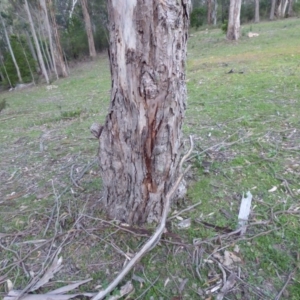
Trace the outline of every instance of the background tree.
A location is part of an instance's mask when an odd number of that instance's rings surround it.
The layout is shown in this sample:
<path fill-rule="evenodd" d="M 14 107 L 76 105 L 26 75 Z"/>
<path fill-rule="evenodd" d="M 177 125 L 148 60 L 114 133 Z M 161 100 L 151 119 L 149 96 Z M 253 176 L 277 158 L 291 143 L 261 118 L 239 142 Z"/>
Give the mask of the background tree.
<path fill-rule="evenodd" d="M 229 14 L 228 23 L 227 35 L 227 39 L 232 40 L 238 40 L 240 36 L 240 18 L 241 4 L 241 0 L 230 0 Z"/>
<path fill-rule="evenodd" d="M 271 6 L 270 15 L 269 19 L 272 20 L 274 20 L 275 14 L 275 12 L 276 0 L 271 0 Z"/>
<path fill-rule="evenodd" d="M 84 21 L 87 35 L 88 40 L 90 57 L 95 58 L 96 56 L 96 52 L 95 47 L 93 34 L 91 22 L 90 17 L 88 10 L 87 0 L 80 0 L 84 17 Z"/>
<path fill-rule="evenodd" d="M 52 30 L 55 42 L 53 47 L 54 53 L 55 64 L 57 69 L 59 70 L 59 75 L 66 77 L 68 76 L 68 71 L 67 66 L 65 62 L 62 48 L 61 44 L 60 35 L 59 33 L 54 10 L 54 6 L 52 0 L 47 0 L 51 18 Z"/>
<path fill-rule="evenodd" d="M 212 0 L 207 0 L 207 24 L 210 25 L 211 25 L 212 21 Z"/>
<path fill-rule="evenodd" d="M 255 0 L 255 23 L 258 23 L 260 21 L 259 8 L 259 0 Z"/>
<path fill-rule="evenodd" d="M 186 48 L 189 12 L 189 1 L 155 0 L 143 2 L 126 0 L 117 2 L 109 0 L 108 5 L 110 24 L 110 61 L 112 76 L 112 87 L 110 108 L 104 126 L 99 131 L 100 149 L 99 156 L 104 189 L 103 206 L 107 212 L 109 217 L 124 221 L 130 224 L 140 224 L 146 222 L 159 222 L 164 206 L 164 200 L 166 194 L 174 182 L 178 169 L 181 145 L 181 128 L 184 115 L 186 94 L 185 71 Z"/>
<path fill-rule="evenodd" d="M 49 80 L 48 74 L 45 65 L 44 60 L 42 55 L 40 46 L 36 33 L 30 10 L 28 4 L 27 0 L 25 0 L 24 5 L 28 18 L 31 30 L 31 31 L 34 41 L 37 53 L 39 63 L 43 74 L 47 84 L 49 84 L 50 81 Z"/>

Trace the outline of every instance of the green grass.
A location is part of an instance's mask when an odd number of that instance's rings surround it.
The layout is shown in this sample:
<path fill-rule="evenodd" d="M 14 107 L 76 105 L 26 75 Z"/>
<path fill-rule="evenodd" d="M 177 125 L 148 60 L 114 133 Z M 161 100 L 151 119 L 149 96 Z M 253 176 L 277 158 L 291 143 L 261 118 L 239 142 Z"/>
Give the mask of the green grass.
<path fill-rule="evenodd" d="M 240 42 L 232 43 L 227 41 L 219 28 L 193 32 L 189 41 L 187 71 L 188 103 L 184 128 L 184 138 L 187 143 L 189 133 L 194 136 L 195 148 L 191 162 L 193 167 L 188 177 L 189 189 L 185 201 L 179 203 L 178 211 L 194 203 L 201 202 L 197 208 L 183 214 L 182 218 L 191 218 L 191 228 L 178 230 L 176 219 L 168 223 L 168 229 L 174 236 L 164 236 L 165 241 L 140 261 L 127 279 L 134 274 L 144 279 L 142 283 L 134 281 L 135 291 L 133 299 L 145 292 L 141 299 L 171 299 L 181 295 L 183 299 L 209 299 L 208 292 L 222 279 L 223 273 L 217 263 L 217 254 L 223 256 L 225 249 L 235 254 L 243 261 L 237 266 L 230 266 L 226 273 L 235 272 L 240 276 L 233 290 L 226 295 L 226 299 L 274 299 L 284 285 L 291 272 L 296 270 L 284 292 L 284 298 L 295 300 L 300 298 L 299 254 L 300 244 L 299 200 L 300 196 L 300 122 L 300 72 L 299 19 L 287 19 L 282 21 L 243 25 Z M 125 255 L 131 255 L 145 241 L 144 237 L 130 234 L 99 220 L 106 218 L 97 206 L 101 196 L 101 182 L 95 157 L 98 150 L 97 142 L 89 132 L 90 124 L 104 120 L 109 105 L 110 76 L 107 57 L 101 56 L 96 62 L 82 64 L 73 69 L 70 77 L 53 83 L 57 87 L 48 91 L 44 85 L 21 91 L 1 94 L 0 99 L 6 99 L 7 106 L 0 112 L 0 179 L 0 232 L 14 235 L 1 239 L 1 245 L 14 251 L 0 249 L 0 276 L 6 274 L 15 284 L 15 288 L 23 289 L 29 281 L 25 271 L 38 272 L 46 259 L 62 244 L 65 267 L 55 276 L 53 286 L 58 287 L 64 282 L 92 277 L 93 281 L 79 290 L 92 290 L 98 285 L 106 286 L 122 267 Z M 245 236 L 225 236 L 226 231 L 236 229 L 240 202 L 243 194 L 250 190 L 253 196 L 250 224 L 259 223 L 248 228 Z M 34 249 L 34 244 L 22 244 L 21 242 L 40 239 L 50 239 L 56 235 L 55 244 L 48 243 L 39 250 L 33 251 L 24 264 L 6 268 Z M 250 31 L 260 33 L 259 37 L 249 39 L 246 34 Z M 200 278 L 195 269 L 201 263 Z M 203 243 L 197 246 L 192 243 L 201 239 Z M 0 291 L 4 294 L 4 285 L 0 285 Z M 71 174 L 78 186 L 70 179 Z M 269 191 L 275 186 L 277 191 Z M 17 232 L 24 235 L 15 236 Z"/>

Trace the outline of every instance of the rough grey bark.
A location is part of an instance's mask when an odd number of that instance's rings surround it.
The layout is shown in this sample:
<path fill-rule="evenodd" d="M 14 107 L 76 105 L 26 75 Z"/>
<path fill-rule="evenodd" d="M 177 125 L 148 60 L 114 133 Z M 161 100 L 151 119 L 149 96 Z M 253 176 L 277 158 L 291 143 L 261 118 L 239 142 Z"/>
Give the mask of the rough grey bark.
<path fill-rule="evenodd" d="M 23 82 L 19 67 L 14 54 L 13 50 L 11 46 L 10 40 L 7 32 L 5 24 L 1 15 L 1 13 L 0 12 L 0 17 L 2 25 L 4 32 L 5 37 L 9 51 L 13 61 L 14 65 L 16 69 L 17 74 L 19 82 L 21 83 Z"/>
<path fill-rule="evenodd" d="M 274 20 L 275 14 L 275 12 L 276 0 L 271 0 L 272 2 L 271 3 L 270 18 L 269 17 L 270 20 Z"/>
<path fill-rule="evenodd" d="M 108 0 L 108 9 L 110 24 L 110 61 L 112 80 L 111 103 L 107 117 L 99 138 L 100 142 L 99 155 L 104 190 L 103 205 L 109 217 L 124 221 L 130 224 L 139 224 L 159 221 L 164 207 L 165 196 L 174 182 L 178 169 L 181 145 L 181 129 L 184 116 L 186 96 L 185 71 L 186 48 L 189 17 L 189 0 L 178 1 L 174 0 L 148 0 L 144 1 L 128 0 Z"/>
<path fill-rule="evenodd" d="M 232 40 L 238 40 L 240 36 L 240 18 L 241 4 L 241 0 L 230 0 L 229 15 L 228 24 L 227 35 L 227 39 Z"/>
<path fill-rule="evenodd" d="M 35 45 L 38 57 L 38 59 L 42 72 L 42 73 L 44 76 L 47 84 L 49 84 L 49 79 L 45 66 L 43 58 L 39 44 L 35 30 L 33 22 L 30 11 L 27 0 L 25 0 L 24 6 L 27 14 L 31 30 Z"/>
<path fill-rule="evenodd" d="M 255 23 L 259 23 L 260 19 L 259 10 L 259 4 L 260 6 L 259 0 L 255 0 Z"/>
<path fill-rule="evenodd" d="M 96 52 L 94 42 L 92 27 L 90 17 L 87 6 L 87 0 L 81 0 L 81 4 L 84 17 L 85 26 L 88 39 L 89 49 L 90 57 L 95 58 L 96 56 Z M 124 25 L 125 27 L 125 24 Z"/>

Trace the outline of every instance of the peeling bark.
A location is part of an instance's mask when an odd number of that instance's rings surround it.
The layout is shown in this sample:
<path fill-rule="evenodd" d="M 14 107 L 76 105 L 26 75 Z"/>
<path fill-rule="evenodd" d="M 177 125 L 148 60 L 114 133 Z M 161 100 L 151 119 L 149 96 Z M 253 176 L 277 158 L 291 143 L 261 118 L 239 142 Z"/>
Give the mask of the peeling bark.
<path fill-rule="evenodd" d="M 229 15 L 228 26 L 227 35 L 227 39 L 232 40 L 238 40 L 240 36 L 240 18 L 241 4 L 241 0 L 230 0 Z"/>
<path fill-rule="evenodd" d="M 108 0 L 108 10 L 110 22 L 110 61 L 112 77 L 112 88 L 110 109 L 100 135 L 100 143 L 99 156 L 104 188 L 104 194 L 103 203 L 110 218 L 121 220 L 131 224 L 139 224 L 159 221 L 164 207 L 164 200 L 177 175 L 181 143 L 181 128 L 184 116 L 186 96 L 185 71 L 186 48 L 189 13 L 189 0 L 183 0 L 147 0 L 143 1 L 129 0 Z"/>

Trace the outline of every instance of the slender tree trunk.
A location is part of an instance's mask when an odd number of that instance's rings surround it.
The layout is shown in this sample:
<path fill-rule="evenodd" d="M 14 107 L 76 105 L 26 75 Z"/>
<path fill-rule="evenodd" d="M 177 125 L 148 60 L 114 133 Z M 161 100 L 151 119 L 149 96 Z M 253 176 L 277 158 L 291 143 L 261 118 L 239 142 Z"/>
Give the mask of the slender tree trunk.
<path fill-rule="evenodd" d="M 47 84 L 49 84 L 49 79 L 45 66 L 43 58 L 39 44 L 35 30 L 33 22 L 29 8 L 27 0 L 25 0 L 25 9 L 27 13 L 29 22 L 30 24 L 32 34 L 36 48 L 39 62 L 42 72 L 42 73 L 44 76 Z"/>
<path fill-rule="evenodd" d="M 259 1 L 260 0 L 255 0 L 255 23 L 259 23 L 260 19 L 259 10 L 259 4 L 260 6 Z"/>
<path fill-rule="evenodd" d="M 225 0 L 221 0 L 222 10 L 222 23 L 226 22 L 225 21 Z"/>
<path fill-rule="evenodd" d="M 93 35 L 91 22 L 90 17 L 87 6 L 87 0 L 81 0 L 81 4 L 84 17 L 85 26 L 88 39 L 89 49 L 90 57 L 95 58 L 96 56 L 96 52 L 95 48 Z"/>
<path fill-rule="evenodd" d="M 213 25 L 216 26 L 217 24 L 217 19 L 218 5 L 218 1 L 216 0 L 212 0 L 214 1 L 213 4 L 213 9 L 212 13 Z"/>
<path fill-rule="evenodd" d="M 13 87 L 11 81 L 7 72 L 7 70 L 4 63 L 2 58 L 2 54 L 0 54 L 1 62 L 2 65 L 6 75 L 7 80 L 11 88 Z"/>
<path fill-rule="evenodd" d="M 55 61 L 56 65 L 59 70 L 59 74 L 64 77 L 67 77 L 69 73 L 64 58 L 60 40 L 60 37 L 57 24 L 53 6 L 52 0 L 48 0 L 49 11 L 50 13 L 52 26 L 54 38 L 55 40 Z"/>
<path fill-rule="evenodd" d="M 189 13 L 189 1 L 157 0 L 136 1 L 128 0 L 117 1 L 108 0 L 108 10 L 110 22 L 110 62 L 112 77 L 111 105 L 103 129 L 99 131 L 100 148 L 99 157 L 104 189 L 103 206 L 110 218 L 121 220 L 131 224 L 139 224 L 159 221 L 163 210 L 165 197 L 177 176 L 181 145 L 181 129 L 184 115 L 186 95 L 185 70 L 186 49 Z"/>
<path fill-rule="evenodd" d="M 32 82 L 35 84 L 35 82 L 34 75 L 29 62 L 26 52 L 22 44 L 22 42 L 19 36 L 20 35 L 17 35 L 20 46 L 22 49 L 22 51 L 26 60 L 27 64 L 28 67 L 32 78 Z"/>
<path fill-rule="evenodd" d="M 32 56 L 36 63 L 36 70 L 39 74 L 40 70 L 40 69 L 38 61 L 34 47 L 32 43 L 31 38 L 27 30 L 25 32 L 27 40 L 28 45 Z"/>
<path fill-rule="evenodd" d="M 46 52 L 45 50 L 44 43 L 44 42 L 40 33 L 40 30 L 39 29 L 36 31 L 39 44 L 41 51 L 42 56 L 45 64 L 46 70 L 47 72 L 47 70 L 51 71 L 52 69 L 49 61 L 49 57 Z"/>
<path fill-rule="evenodd" d="M 274 20 L 275 14 L 275 12 L 276 0 L 270 0 L 272 1 L 271 4 L 270 19 L 270 20 Z"/>
<path fill-rule="evenodd" d="M 241 0 L 230 0 L 229 15 L 228 26 L 227 35 L 227 39 L 232 40 L 238 40 L 240 36 L 240 18 L 241 4 Z"/>
<path fill-rule="evenodd" d="M 277 17 L 277 18 L 281 18 L 282 16 L 282 3 L 283 5 L 282 1 L 283 2 L 282 0 L 278 0 L 277 3 L 277 7 L 275 9 L 275 13 Z"/>
<path fill-rule="evenodd" d="M 294 13 L 293 12 L 293 0 L 289 0 L 288 7 L 288 11 L 287 16 L 289 17 L 293 17 Z"/>
<path fill-rule="evenodd" d="M 288 0 L 283 0 L 282 3 L 281 13 L 281 17 L 284 18 L 286 15 L 286 10 L 288 6 Z"/>
<path fill-rule="evenodd" d="M 212 21 L 211 22 L 212 16 L 212 0 L 207 0 L 207 24 L 210 25 L 211 25 Z"/>
<path fill-rule="evenodd" d="M 47 30 L 49 42 L 50 49 L 54 72 L 56 76 L 57 79 L 60 79 L 59 78 L 56 65 L 55 53 L 56 51 L 55 46 L 53 42 L 51 29 L 49 20 L 48 13 L 45 0 L 40 0 L 40 4 L 42 8 L 43 12 L 43 14 L 45 17 L 45 23 Z"/>
<path fill-rule="evenodd" d="M 8 47 L 9 51 L 13 61 L 14 65 L 16 69 L 17 74 L 19 82 L 21 83 L 23 82 L 19 67 L 14 54 L 13 50 L 11 46 L 10 40 L 7 32 L 5 24 L 1 15 L 1 12 L 0 14 L 1 21 L 3 28 L 5 37 Z"/>

